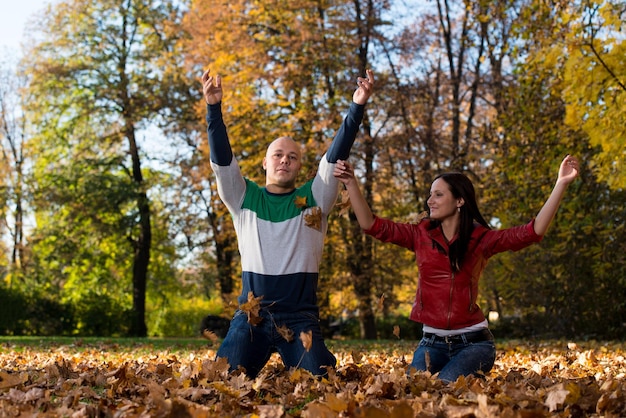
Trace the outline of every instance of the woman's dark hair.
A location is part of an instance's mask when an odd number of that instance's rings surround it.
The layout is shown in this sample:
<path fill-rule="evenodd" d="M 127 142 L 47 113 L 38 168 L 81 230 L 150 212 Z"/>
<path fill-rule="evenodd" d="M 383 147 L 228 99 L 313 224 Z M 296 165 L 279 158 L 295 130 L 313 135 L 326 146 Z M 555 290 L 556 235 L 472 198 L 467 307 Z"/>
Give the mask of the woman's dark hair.
<path fill-rule="evenodd" d="M 455 199 L 463 198 L 464 204 L 460 208 L 460 217 L 459 238 L 449 246 L 449 258 L 452 271 L 459 271 L 465 257 L 475 222 L 489 229 L 492 229 L 481 214 L 478 208 L 474 186 L 469 178 L 464 174 L 457 172 L 450 172 L 437 175 L 434 180 L 441 179 L 445 181 Z M 437 227 L 442 223 L 439 221 L 431 221 L 432 227 Z"/>

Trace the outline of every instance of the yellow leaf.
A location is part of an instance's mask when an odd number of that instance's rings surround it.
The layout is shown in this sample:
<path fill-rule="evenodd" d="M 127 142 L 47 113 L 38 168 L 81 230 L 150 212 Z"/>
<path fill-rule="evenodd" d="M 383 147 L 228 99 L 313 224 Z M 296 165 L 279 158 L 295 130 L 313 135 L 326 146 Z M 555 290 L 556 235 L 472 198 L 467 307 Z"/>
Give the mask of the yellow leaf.
<path fill-rule="evenodd" d="M 295 205 L 300 208 L 306 208 L 307 206 L 307 201 L 306 196 L 296 196 L 294 200 L 295 200 Z"/>
<path fill-rule="evenodd" d="M 339 413 L 340 412 L 345 411 L 348 407 L 348 402 L 339 398 L 334 394 L 332 393 L 327 393 L 325 399 L 325 404 L 332 410 Z"/>

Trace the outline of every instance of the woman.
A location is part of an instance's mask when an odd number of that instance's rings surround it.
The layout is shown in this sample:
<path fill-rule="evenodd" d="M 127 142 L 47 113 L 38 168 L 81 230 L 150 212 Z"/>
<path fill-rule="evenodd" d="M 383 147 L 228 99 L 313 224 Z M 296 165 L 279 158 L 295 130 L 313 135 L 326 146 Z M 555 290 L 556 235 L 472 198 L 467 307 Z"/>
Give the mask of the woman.
<path fill-rule="evenodd" d="M 555 185 L 549 197 L 535 218 L 525 225 L 501 230 L 492 230 L 479 211 L 472 182 L 462 173 L 445 173 L 436 177 L 432 184 L 428 201 L 429 217 L 416 224 L 398 223 L 375 216 L 362 195 L 351 166 L 344 161 L 338 161 L 333 173 L 345 186 L 349 194 L 353 210 L 364 232 L 384 242 L 392 242 L 415 252 L 419 273 L 418 287 L 410 319 L 423 324 L 423 336 L 416 350 L 410 367 L 420 371 L 429 371 L 448 383 L 454 381 L 459 377 L 489 372 L 495 361 L 495 344 L 486 319 L 476 302 L 479 280 L 490 256 L 501 252 L 520 250 L 542 239 L 554 217 L 567 187 L 578 176 L 579 164 L 575 158 L 567 155 L 561 163 Z"/>

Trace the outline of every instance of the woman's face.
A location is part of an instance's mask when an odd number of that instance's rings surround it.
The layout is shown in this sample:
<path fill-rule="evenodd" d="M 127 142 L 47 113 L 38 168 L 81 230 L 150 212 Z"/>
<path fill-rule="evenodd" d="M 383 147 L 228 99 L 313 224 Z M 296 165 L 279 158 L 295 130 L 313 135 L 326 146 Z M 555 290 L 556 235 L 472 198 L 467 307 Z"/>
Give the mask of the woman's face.
<path fill-rule="evenodd" d="M 439 178 L 434 181 L 431 186 L 430 195 L 427 201 L 430 213 L 430 218 L 441 221 L 454 216 L 458 216 L 458 208 L 462 206 L 465 201 L 461 198 L 455 198 L 450 190 L 449 185 L 443 179 Z"/>

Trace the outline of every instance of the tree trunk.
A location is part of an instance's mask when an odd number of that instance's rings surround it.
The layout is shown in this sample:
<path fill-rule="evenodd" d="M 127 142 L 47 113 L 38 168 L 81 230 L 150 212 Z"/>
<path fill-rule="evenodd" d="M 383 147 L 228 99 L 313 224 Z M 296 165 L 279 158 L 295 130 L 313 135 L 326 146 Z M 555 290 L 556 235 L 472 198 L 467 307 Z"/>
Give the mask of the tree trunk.
<path fill-rule="evenodd" d="M 137 205 L 140 217 L 139 222 L 139 236 L 132 240 L 134 245 L 133 274 L 133 305 L 130 331 L 130 335 L 136 337 L 143 337 L 147 336 L 147 328 L 145 320 L 145 308 L 147 277 L 148 268 L 150 259 L 151 239 L 151 217 L 149 200 L 145 191 L 144 187 L 138 150 L 136 142 L 134 128 L 130 128 L 127 133 L 129 142 L 133 168 L 132 175 L 138 191 L 137 201 Z"/>

